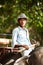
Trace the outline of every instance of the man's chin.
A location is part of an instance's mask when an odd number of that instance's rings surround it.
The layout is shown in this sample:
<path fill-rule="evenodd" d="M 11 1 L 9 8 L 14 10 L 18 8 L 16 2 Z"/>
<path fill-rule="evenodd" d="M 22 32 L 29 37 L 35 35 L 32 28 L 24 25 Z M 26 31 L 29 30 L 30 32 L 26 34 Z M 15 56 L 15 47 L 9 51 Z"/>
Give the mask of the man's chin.
<path fill-rule="evenodd" d="M 25 25 L 21 25 L 21 27 L 25 27 Z"/>

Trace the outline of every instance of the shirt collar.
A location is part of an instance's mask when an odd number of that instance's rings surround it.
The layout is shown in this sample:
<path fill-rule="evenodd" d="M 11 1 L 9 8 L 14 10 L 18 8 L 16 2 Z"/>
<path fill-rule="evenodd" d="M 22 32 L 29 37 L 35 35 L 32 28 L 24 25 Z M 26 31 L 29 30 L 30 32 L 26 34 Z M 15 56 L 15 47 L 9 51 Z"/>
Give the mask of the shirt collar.
<path fill-rule="evenodd" d="M 19 26 L 20 31 L 21 30 L 23 30 L 27 31 L 27 30 L 24 26 L 24 30 L 23 28 Z"/>
<path fill-rule="evenodd" d="M 23 28 L 19 26 L 20 31 L 22 29 L 23 30 L 26 28 L 23 29 Z"/>

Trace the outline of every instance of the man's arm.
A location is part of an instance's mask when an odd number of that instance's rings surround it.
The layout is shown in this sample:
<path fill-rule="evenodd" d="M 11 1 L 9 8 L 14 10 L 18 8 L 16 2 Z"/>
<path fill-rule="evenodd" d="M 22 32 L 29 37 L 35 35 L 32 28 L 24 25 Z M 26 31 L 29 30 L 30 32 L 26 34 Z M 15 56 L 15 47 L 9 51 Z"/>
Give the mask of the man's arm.
<path fill-rule="evenodd" d="M 29 49 L 28 45 L 25 45 L 17 44 L 13 47 L 18 47 L 16 48 L 21 47 L 22 47 L 26 49 L 27 51 Z"/>
<path fill-rule="evenodd" d="M 17 42 L 16 39 L 17 41 L 17 36 L 18 34 L 17 29 L 14 29 L 12 33 L 12 47 L 14 48 L 17 43 Z"/>

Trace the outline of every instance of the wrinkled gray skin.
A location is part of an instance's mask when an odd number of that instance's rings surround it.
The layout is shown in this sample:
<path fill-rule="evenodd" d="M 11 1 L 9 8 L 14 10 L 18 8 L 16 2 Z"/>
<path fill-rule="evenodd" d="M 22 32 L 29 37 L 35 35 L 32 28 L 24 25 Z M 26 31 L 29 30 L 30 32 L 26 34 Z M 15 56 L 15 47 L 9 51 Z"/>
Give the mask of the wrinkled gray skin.
<path fill-rule="evenodd" d="M 38 47 L 40 48 L 35 48 L 37 49 L 33 51 L 35 52 L 31 53 L 30 59 L 29 57 L 29 61 L 30 65 L 43 65 L 43 47 Z"/>
<path fill-rule="evenodd" d="M 28 55 L 26 58 L 26 56 L 15 62 L 14 65 L 43 65 L 43 47 L 39 47 L 37 48 L 29 54 L 32 56 L 28 57 Z"/>

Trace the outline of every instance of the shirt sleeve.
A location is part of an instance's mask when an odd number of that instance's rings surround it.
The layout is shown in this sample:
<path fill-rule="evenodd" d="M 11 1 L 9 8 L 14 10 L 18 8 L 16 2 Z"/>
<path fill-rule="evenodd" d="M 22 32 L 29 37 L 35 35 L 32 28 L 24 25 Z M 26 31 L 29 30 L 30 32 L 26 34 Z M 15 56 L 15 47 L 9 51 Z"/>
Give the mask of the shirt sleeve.
<path fill-rule="evenodd" d="M 12 33 L 12 47 L 13 47 L 17 44 L 17 40 L 16 42 L 17 38 L 17 33 L 18 35 L 17 29 L 14 29 Z"/>

